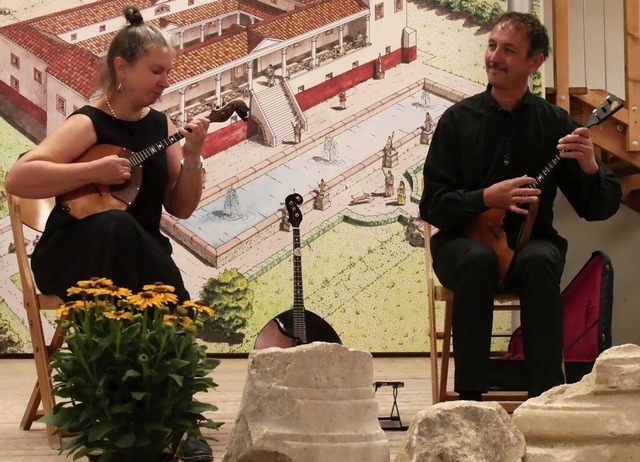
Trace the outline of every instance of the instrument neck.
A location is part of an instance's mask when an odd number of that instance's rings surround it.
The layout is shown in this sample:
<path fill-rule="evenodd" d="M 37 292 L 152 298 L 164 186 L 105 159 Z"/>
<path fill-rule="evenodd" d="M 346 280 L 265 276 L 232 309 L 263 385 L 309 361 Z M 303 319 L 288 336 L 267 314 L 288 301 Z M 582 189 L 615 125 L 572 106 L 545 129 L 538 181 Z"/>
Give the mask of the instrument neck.
<path fill-rule="evenodd" d="M 294 226 L 293 231 L 293 271 L 294 289 L 293 310 L 292 308 L 294 336 L 306 343 L 306 327 L 303 288 L 301 251 L 300 242 L 300 229 Z"/>

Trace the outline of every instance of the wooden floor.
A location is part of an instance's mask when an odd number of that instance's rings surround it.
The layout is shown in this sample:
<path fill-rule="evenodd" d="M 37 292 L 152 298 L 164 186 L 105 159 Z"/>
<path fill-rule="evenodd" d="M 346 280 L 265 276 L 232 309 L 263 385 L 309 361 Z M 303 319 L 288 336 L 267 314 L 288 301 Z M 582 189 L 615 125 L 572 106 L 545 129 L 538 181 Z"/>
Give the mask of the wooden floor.
<path fill-rule="evenodd" d="M 19 424 L 35 380 L 35 366 L 32 359 L 0 359 L 0 462 L 60 462 L 73 460 L 48 447 L 43 424 L 37 424 L 29 431 L 19 430 Z M 408 425 L 416 413 L 431 405 L 431 388 L 429 362 L 428 357 L 414 357 L 410 358 L 374 358 L 374 381 L 402 381 L 405 386 L 399 389 L 397 400 L 402 423 Z M 209 433 L 219 440 L 212 443 L 216 462 L 222 461 L 233 425 L 240 405 L 247 368 L 247 359 L 228 359 L 224 358 L 212 376 L 219 386 L 215 391 L 199 396 L 199 400 L 214 403 L 220 409 L 212 415 L 212 419 L 225 423 L 219 431 Z M 376 393 L 380 417 L 389 416 L 393 400 L 391 387 L 382 387 Z M 406 435 L 405 431 L 385 431 L 389 441 L 392 462 L 393 461 Z M 388 426 L 383 420 L 382 425 Z"/>

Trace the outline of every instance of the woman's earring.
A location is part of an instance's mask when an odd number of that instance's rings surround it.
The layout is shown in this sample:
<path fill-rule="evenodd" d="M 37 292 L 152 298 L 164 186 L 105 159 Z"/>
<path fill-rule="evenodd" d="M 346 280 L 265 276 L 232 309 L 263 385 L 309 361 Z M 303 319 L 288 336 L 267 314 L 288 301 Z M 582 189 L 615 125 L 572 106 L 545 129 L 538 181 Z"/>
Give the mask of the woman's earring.
<path fill-rule="evenodd" d="M 117 89 L 118 93 L 122 93 L 123 91 L 122 82 L 119 82 Z"/>

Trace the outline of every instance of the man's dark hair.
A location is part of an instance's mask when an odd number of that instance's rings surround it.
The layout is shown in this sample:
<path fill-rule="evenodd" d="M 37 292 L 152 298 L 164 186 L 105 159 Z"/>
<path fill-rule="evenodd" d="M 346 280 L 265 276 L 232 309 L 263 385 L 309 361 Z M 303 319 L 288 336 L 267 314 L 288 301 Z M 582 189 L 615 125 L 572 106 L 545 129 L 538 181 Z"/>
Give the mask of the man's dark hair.
<path fill-rule="evenodd" d="M 533 14 L 516 12 L 508 12 L 503 14 L 495 21 L 494 26 L 500 25 L 503 29 L 506 26 L 513 26 L 517 28 L 525 28 L 530 41 L 530 48 L 528 53 L 528 57 L 532 57 L 541 52 L 545 59 L 548 58 L 550 50 L 549 38 L 546 27 Z"/>

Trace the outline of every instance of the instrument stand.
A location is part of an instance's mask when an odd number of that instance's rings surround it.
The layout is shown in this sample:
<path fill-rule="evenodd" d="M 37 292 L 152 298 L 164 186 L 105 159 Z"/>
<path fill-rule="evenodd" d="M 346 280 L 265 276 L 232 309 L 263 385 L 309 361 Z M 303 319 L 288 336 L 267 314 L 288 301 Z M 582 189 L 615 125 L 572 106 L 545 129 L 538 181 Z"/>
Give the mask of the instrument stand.
<path fill-rule="evenodd" d="M 388 386 L 392 387 L 393 398 L 393 402 L 390 413 L 389 417 L 378 417 L 378 421 L 385 421 L 398 422 L 398 426 L 386 427 L 381 427 L 385 430 L 398 430 L 403 431 L 407 430 L 408 426 L 403 426 L 401 419 L 397 402 L 398 388 L 404 387 L 404 382 L 394 381 L 379 381 L 374 383 L 374 393 L 380 388 L 384 386 Z"/>

